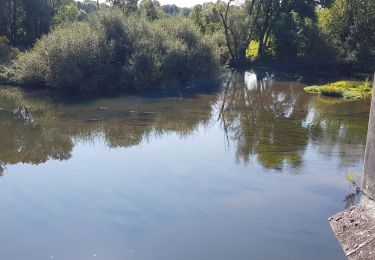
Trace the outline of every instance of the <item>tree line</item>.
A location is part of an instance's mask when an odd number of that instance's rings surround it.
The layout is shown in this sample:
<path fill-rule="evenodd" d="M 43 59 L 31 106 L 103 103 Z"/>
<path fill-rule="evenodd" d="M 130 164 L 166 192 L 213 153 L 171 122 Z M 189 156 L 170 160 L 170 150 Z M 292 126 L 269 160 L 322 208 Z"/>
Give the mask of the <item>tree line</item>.
<path fill-rule="evenodd" d="M 371 71 L 375 69 L 375 1 L 371 0 L 352 1 L 352 0 L 247 0 L 239 5 L 233 0 L 196 5 L 192 10 L 190 16 L 203 32 L 209 32 L 222 31 L 225 36 L 226 45 L 228 50 L 230 63 L 235 66 L 247 64 L 250 57 L 260 62 L 284 65 L 303 64 L 317 68 L 337 66 L 341 68 Z M 256 49 L 252 54 L 248 49 L 252 42 Z"/>
<path fill-rule="evenodd" d="M 98 23 L 93 22 L 98 15 L 103 18 L 103 12 L 109 13 L 107 20 L 101 21 L 99 27 L 112 32 L 101 40 L 110 47 L 110 53 L 101 53 L 104 64 L 114 64 L 110 59 L 112 54 L 121 52 L 125 41 L 129 43 L 127 60 L 117 61 L 117 66 L 134 66 L 135 53 L 139 53 L 135 49 L 142 37 L 137 35 L 134 30 L 128 29 L 136 26 L 127 23 L 137 23 L 145 25 L 152 33 L 152 37 L 160 37 L 160 31 L 173 29 L 161 26 L 165 20 L 173 18 L 176 24 L 183 24 L 185 29 L 184 46 L 168 45 L 171 50 L 165 50 L 165 46 L 158 46 L 156 40 L 148 39 L 148 47 L 153 49 L 156 56 L 140 63 L 145 68 L 153 63 L 159 74 L 154 78 L 159 78 L 163 73 L 159 70 L 167 59 L 162 57 L 165 53 L 174 54 L 176 61 L 186 46 L 191 47 L 190 41 L 196 42 L 206 51 L 210 61 L 215 60 L 222 65 L 237 67 L 248 66 L 253 63 L 296 68 L 304 67 L 315 69 L 337 68 L 344 71 L 371 71 L 375 69 L 375 1 L 370 0 L 353 1 L 349 0 L 245 0 L 239 4 L 234 0 L 211 2 L 189 8 L 180 8 L 175 5 L 161 5 L 157 0 L 108 0 L 105 4 L 90 0 L 77 1 L 71 0 L 0 0 L 0 62 L 12 59 L 16 60 L 13 73 L 29 71 L 19 60 L 44 52 L 39 46 L 49 43 L 51 48 L 62 49 L 52 39 L 63 31 L 72 38 L 61 36 L 66 44 L 64 51 L 71 54 L 69 62 L 80 60 L 69 47 L 80 41 L 84 43 L 85 29 L 81 32 L 79 23 L 90 24 L 90 29 L 99 36 L 103 31 L 98 30 Z M 203 63 L 194 64 L 185 57 L 183 62 L 189 62 L 190 68 L 207 66 Z M 90 72 L 80 68 L 79 74 L 87 78 Z M 202 54 L 201 50 L 196 53 L 189 49 L 190 60 L 200 60 L 191 58 L 198 53 Z M 38 78 L 44 83 L 50 75 Z M 27 51 L 23 53 L 14 52 L 15 48 Z M 38 57 L 51 61 L 52 56 Z M 142 69 L 144 76 L 148 75 L 146 70 Z M 45 61 L 44 68 L 51 63 Z M 187 34 L 194 35 L 193 40 Z M 132 70 L 131 75 L 137 74 Z M 117 17 L 114 21 L 113 15 Z"/>
<path fill-rule="evenodd" d="M 0 36 L 6 37 L 13 46 L 24 48 L 31 47 L 37 39 L 46 34 L 55 26 L 64 22 L 69 22 L 87 19 L 88 15 L 98 10 L 100 7 L 107 8 L 106 4 L 100 4 L 98 0 L 83 0 L 79 1 L 71 0 L 0 0 Z M 182 14 L 187 17 L 192 8 L 181 8 L 174 5 L 167 5 L 161 6 L 159 2 L 155 1 L 121 0 L 107 0 L 107 3 L 120 8 L 126 13 L 129 14 L 140 11 L 145 13 L 149 16 L 155 18 L 159 17 L 161 13 L 171 15 Z"/>

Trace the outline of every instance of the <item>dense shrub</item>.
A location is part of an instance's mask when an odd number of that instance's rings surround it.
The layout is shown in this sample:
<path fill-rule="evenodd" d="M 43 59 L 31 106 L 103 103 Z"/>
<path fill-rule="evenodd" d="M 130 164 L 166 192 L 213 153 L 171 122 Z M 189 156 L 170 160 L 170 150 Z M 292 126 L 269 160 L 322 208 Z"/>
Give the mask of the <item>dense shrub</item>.
<path fill-rule="evenodd" d="M 101 88 L 134 88 L 141 89 L 163 87 L 196 80 L 214 75 L 218 67 L 218 61 L 210 43 L 206 41 L 196 26 L 188 18 L 164 18 L 151 22 L 138 16 L 125 17 L 121 11 L 111 8 L 107 8 L 94 15 L 86 22 L 77 22 L 57 28 L 49 34 L 38 41 L 31 50 L 21 55 L 14 63 L 14 68 L 17 81 L 24 85 L 33 84 L 42 84 L 60 89 L 95 90 Z"/>
<path fill-rule="evenodd" d="M 86 87 L 86 81 L 98 71 L 102 64 L 104 59 L 101 47 L 100 37 L 96 31 L 86 23 L 74 23 L 65 27 L 61 27 L 57 29 L 37 42 L 33 49 L 21 55 L 16 62 L 16 69 L 19 81 L 25 84 L 37 84 L 44 83 L 49 86 L 63 88 L 67 88 L 78 87 L 82 88 Z"/>
<path fill-rule="evenodd" d="M 6 37 L 2 36 L 0 36 L 0 65 L 2 64 L 6 64 L 11 60 L 16 57 L 17 53 L 18 55 L 18 50 L 10 45 L 9 41 Z"/>

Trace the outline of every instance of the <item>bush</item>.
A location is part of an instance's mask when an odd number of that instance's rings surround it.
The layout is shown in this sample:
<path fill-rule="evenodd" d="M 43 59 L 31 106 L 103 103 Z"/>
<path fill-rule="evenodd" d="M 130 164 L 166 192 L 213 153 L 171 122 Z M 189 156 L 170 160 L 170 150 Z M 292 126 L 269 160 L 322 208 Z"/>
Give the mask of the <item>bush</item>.
<path fill-rule="evenodd" d="M 9 41 L 6 37 L 2 36 L 0 36 L 0 65 L 2 64 L 6 64 L 8 63 L 17 56 L 18 52 L 18 50 L 10 45 Z"/>
<path fill-rule="evenodd" d="M 214 75 L 218 67 L 218 59 L 212 45 L 206 41 L 195 25 L 189 19 L 178 17 L 160 19 L 152 22 L 138 16 L 127 17 L 120 11 L 114 8 L 106 8 L 92 16 L 87 22 L 76 22 L 64 27 L 58 27 L 48 35 L 39 40 L 31 50 L 21 55 L 14 64 L 13 68 L 17 76 L 16 80 L 23 85 L 36 84 L 42 84 L 59 89 L 74 89 L 87 91 L 112 88 L 131 88 L 144 89 L 166 87 L 171 85 L 193 81 Z"/>
<path fill-rule="evenodd" d="M 44 84 L 53 87 L 68 89 L 75 87 L 82 89 L 88 88 L 87 84 L 92 81 L 89 79 L 96 73 L 100 73 L 100 69 L 103 64 L 103 52 L 102 47 L 98 33 L 86 23 L 79 22 L 68 25 L 65 27 L 60 27 L 38 41 L 33 49 L 21 55 L 19 59 L 15 62 L 15 68 L 17 72 L 19 82 L 23 84 Z"/>

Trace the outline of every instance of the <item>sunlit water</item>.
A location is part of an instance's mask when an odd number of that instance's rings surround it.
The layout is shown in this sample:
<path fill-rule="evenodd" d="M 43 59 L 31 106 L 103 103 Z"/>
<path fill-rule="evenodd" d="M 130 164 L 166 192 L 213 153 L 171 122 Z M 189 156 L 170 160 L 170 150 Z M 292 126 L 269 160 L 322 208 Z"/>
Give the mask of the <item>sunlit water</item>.
<path fill-rule="evenodd" d="M 353 189 L 346 181 L 347 174 L 360 174 L 362 169 L 369 105 L 368 101 L 348 102 L 306 94 L 301 83 L 278 80 L 271 76 L 248 72 L 235 75 L 218 91 L 185 95 L 153 97 L 138 95 L 98 99 L 70 104 L 61 102 L 44 104 L 42 109 L 26 110 L 13 107 L 3 100 L 0 104 L 0 196 L 0 259 L 84 259 L 210 260 L 273 259 L 345 259 L 328 223 L 328 217 L 354 203 Z M 28 102 L 38 102 L 30 97 Z"/>

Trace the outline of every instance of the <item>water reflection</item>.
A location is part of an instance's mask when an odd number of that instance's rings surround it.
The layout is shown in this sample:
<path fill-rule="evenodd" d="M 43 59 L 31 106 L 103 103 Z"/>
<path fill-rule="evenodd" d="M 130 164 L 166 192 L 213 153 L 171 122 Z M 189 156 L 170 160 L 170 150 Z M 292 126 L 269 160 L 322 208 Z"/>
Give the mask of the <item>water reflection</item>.
<path fill-rule="evenodd" d="M 240 74 L 234 74 L 230 84 L 225 94 L 221 98 L 221 119 L 225 131 L 237 147 L 236 158 L 245 162 L 250 162 L 250 157 L 256 155 L 259 162 L 266 168 L 282 169 L 285 164 L 295 167 L 299 166 L 303 163 L 302 159 L 303 153 L 308 142 L 308 138 L 307 129 L 293 120 L 305 117 L 308 104 L 309 97 L 301 92 L 297 83 L 281 82 L 273 81 L 271 77 L 266 77 L 258 81 L 255 73 L 246 73 L 244 77 Z"/>
<path fill-rule="evenodd" d="M 303 90 L 303 85 L 297 82 L 279 81 L 271 74 L 251 71 L 243 73 L 234 73 L 229 76 L 222 90 L 216 94 L 202 94 L 191 97 L 171 97 L 145 98 L 133 96 L 114 98 L 106 98 L 72 104 L 63 104 L 44 103 L 43 107 L 32 105 L 39 100 L 26 97 L 21 107 L 17 104 L 1 101 L 3 108 L 0 112 L 0 165 L 21 163 L 38 164 L 51 160 L 66 160 L 70 158 L 76 141 L 92 141 L 99 136 L 104 139 L 108 147 L 112 148 L 136 146 L 145 141 L 172 133 L 177 133 L 182 137 L 194 134 L 195 130 L 201 125 L 208 127 L 218 119 L 223 129 L 229 144 L 234 146 L 236 150 L 235 157 L 238 162 L 250 163 L 254 160 L 266 168 L 280 170 L 286 167 L 299 168 L 303 166 L 305 153 L 309 146 L 316 145 L 321 155 L 328 157 L 338 154 L 343 167 L 352 165 L 362 160 L 365 140 L 369 101 L 345 103 L 337 99 L 327 98 L 306 94 Z"/>
<path fill-rule="evenodd" d="M 52 127 L 45 127 L 41 125 L 32 123 L 30 117 L 23 117 L 19 109 L 14 112 L 8 112 L 4 111 L 1 113 L 0 128 L 0 164 L 15 164 L 21 162 L 21 163 L 38 164 L 43 163 L 50 159 L 65 160 L 70 158 L 70 154 L 73 148 L 73 144 L 69 136 L 59 134 L 59 132 L 54 130 Z"/>
<path fill-rule="evenodd" d="M 342 167 L 350 166 L 362 160 L 364 151 L 367 131 L 368 112 L 369 106 L 369 100 L 362 102 L 356 102 L 346 103 L 343 101 L 320 97 L 314 99 L 309 111 L 310 117 L 309 121 L 310 131 L 310 135 L 312 143 L 320 142 L 318 147 L 320 154 L 321 154 L 327 157 L 338 155 L 340 159 L 340 163 Z"/>
<path fill-rule="evenodd" d="M 207 125 L 211 116 L 211 106 L 215 101 L 215 95 L 201 95 L 197 98 L 186 98 L 182 100 L 178 98 L 153 98 L 127 97 L 108 99 L 103 99 L 75 104 L 46 104 L 42 110 L 31 111 L 26 107 L 17 107 L 17 104 L 7 104 L 7 109 L 3 109 L 0 114 L 0 165 L 23 163 L 34 164 L 39 164 L 51 159 L 58 160 L 66 160 L 70 158 L 76 141 L 92 141 L 101 136 L 110 148 L 135 146 L 150 138 L 172 133 L 178 133 L 181 137 L 189 135 L 200 125 Z M 32 102 L 40 102 L 31 98 L 24 102 L 26 106 L 35 107 Z"/>
<path fill-rule="evenodd" d="M 303 90 L 303 85 L 295 82 L 281 81 L 274 80 L 272 76 L 266 74 L 257 76 L 256 72 L 247 72 L 243 74 L 236 73 L 232 75 L 220 97 L 220 120 L 227 137 L 237 148 L 236 157 L 238 161 L 249 163 L 252 157 L 256 157 L 259 163 L 265 167 L 280 170 L 286 166 L 297 168 L 303 164 L 303 157 L 308 144 L 319 141 L 319 148 L 322 154 L 329 156 L 334 154 L 334 148 L 338 150 L 343 165 L 358 162 L 361 158 L 364 149 L 368 108 L 368 102 L 361 102 L 345 103 L 336 99 L 325 99 L 321 97 L 308 95 Z"/>
<path fill-rule="evenodd" d="M 41 100 L 26 92 L 23 98 L 0 100 L 0 175 L 5 171 L 6 175 L 0 179 L 0 211 L 1 259 L 50 259 L 91 259 L 95 253 L 97 259 L 250 259 L 343 259 L 341 251 L 328 226 L 327 217 L 340 210 L 348 190 L 343 173 L 361 170 L 369 106 L 368 101 L 342 104 L 338 99 L 322 99 L 317 96 L 305 94 L 300 83 L 283 81 L 272 75 L 249 72 L 245 74 L 233 74 L 219 92 L 193 95 L 146 97 L 139 95 L 96 99 L 68 104 L 63 102 Z M 357 195 L 349 195 L 345 201 L 349 206 Z"/>

